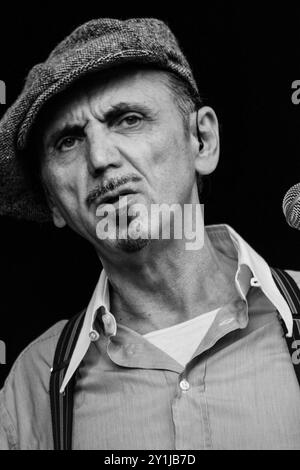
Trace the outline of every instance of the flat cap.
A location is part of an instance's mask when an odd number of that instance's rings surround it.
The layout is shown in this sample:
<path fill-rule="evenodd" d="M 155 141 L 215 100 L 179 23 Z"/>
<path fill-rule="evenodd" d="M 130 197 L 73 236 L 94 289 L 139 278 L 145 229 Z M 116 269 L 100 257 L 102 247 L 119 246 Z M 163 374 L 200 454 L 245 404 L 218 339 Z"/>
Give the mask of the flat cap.
<path fill-rule="evenodd" d="M 34 66 L 28 74 L 23 90 L 15 102 L 8 110 L 0 122 L 0 215 L 9 215 L 22 219 L 44 222 L 50 220 L 50 212 L 41 194 L 24 174 L 24 159 L 30 157 L 26 151 L 31 130 L 42 108 L 52 97 L 65 90 L 76 81 L 90 73 L 129 63 L 146 64 L 174 73 L 189 85 L 192 94 L 198 97 L 198 90 L 190 67 L 173 34 L 165 23 L 157 19 L 149 18 L 135 18 L 122 21 L 117 19 L 99 18 L 88 22 L 78 27 L 53 50 L 45 61 Z"/>

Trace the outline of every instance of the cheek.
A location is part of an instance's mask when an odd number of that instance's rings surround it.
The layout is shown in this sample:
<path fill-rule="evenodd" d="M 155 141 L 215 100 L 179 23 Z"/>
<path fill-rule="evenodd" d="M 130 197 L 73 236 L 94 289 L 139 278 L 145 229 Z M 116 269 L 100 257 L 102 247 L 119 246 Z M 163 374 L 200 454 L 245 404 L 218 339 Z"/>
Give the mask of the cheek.
<path fill-rule="evenodd" d="M 78 178 L 78 173 L 72 169 L 68 168 L 62 168 L 55 165 L 49 166 L 43 170 L 43 177 L 47 187 L 51 195 L 56 202 L 59 202 L 65 206 L 70 205 L 72 201 L 74 201 L 80 193 L 78 189 L 78 185 L 80 182 L 80 178 Z"/>
<path fill-rule="evenodd" d="M 170 166 L 174 170 L 178 167 L 178 163 L 182 164 L 181 156 L 183 151 L 182 139 L 178 138 L 174 132 L 157 132 L 149 137 L 135 143 L 129 151 L 127 155 L 132 157 L 132 163 L 138 165 L 141 172 L 147 175 L 154 173 L 160 175 L 166 173 L 170 176 Z"/>
<path fill-rule="evenodd" d="M 185 184 L 194 177 L 195 169 L 193 163 L 193 159 L 192 150 L 189 141 L 178 132 L 178 134 L 173 134 L 167 138 L 161 140 L 160 145 L 155 146 L 153 150 L 153 161 L 155 165 L 156 175 L 160 180 L 168 181 L 168 185 L 172 183 L 180 185 Z"/>

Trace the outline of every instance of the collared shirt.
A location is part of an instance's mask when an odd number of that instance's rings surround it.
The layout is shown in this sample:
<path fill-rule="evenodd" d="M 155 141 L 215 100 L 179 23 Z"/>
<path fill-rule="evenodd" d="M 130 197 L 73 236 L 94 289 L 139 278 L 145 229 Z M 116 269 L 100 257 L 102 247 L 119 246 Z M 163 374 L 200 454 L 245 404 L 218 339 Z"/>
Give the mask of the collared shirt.
<path fill-rule="evenodd" d="M 220 309 L 204 338 L 185 367 L 152 344 L 143 336 L 125 326 L 117 325 L 109 310 L 108 279 L 103 271 L 87 310 L 82 330 L 64 381 L 63 389 L 80 362 L 75 393 L 73 446 L 77 449 L 300 449 L 300 392 L 279 319 L 279 314 L 291 334 L 292 320 L 288 306 L 275 285 L 268 266 L 262 258 L 228 226 L 207 227 L 208 234 L 215 248 L 239 261 L 235 281 L 240 297 Z M 65 322 L 60 322 L 29 346 L 16 362 L 0 395 L 0 448 L 52 449 L 51 419 L 49 405 L 49 373 L 58 336 Z M 97 330 L 95 319 L 100 316 L 99 306 L 104 306 L 104 328 Z"/>
<path fill-rule="evenodd" d="M 286 302 L 276 287 L 269 268 L 264 259 L 260 256 L 228 225 L 205 227 L 216 249 L 234 258 L 238 257 L 238 268 L 235 279 L 237 289 L 240 294 L 242 299 L 246 300 L 246 295 L 250 287 L 251 277 L 253 283 L 260 287 L 265 294 L 273 303 L 279 312 L 286 325 L 289 335 L 291 335 L 292 329 L 292 319 L 290 310 Z M 117 330 L 116 323 L 114 317 L 110 311 L 109 286 L 107 275 L 104 270 L 102 270 L 99 281 L 87 309 L 82 329 L 78 339 L 77 344 L 72 357 L 61 388 L 62 393 L 74 373 L 88 349 L 95 330 L 94 325 L 95 318 L 99 307 L 104 306 L 105 314 L 101 316 L 107 331 L 109 329 L 108 334 L 115 335 Z M 224 247 L 226 238 L 228 244 Z"/>
<path fill-rule="evenodd" d="M 220 309 L 218 308 L 214 310 L 204 313 L 193 318 L 166 328 L 155 330 L 143 335 L 150 342 L 165 352 L 180 364 L 185 366 L 192 356 L 198 346 L 207 333 L 215 317 Z"/>

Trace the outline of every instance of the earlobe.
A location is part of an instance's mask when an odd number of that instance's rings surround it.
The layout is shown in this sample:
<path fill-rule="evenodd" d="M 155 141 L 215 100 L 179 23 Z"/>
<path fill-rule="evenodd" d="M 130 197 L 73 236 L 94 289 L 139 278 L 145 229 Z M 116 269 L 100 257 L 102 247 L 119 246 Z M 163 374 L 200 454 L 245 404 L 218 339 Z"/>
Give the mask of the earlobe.
<path fill-rule="evenodd" d="M 50 192 L 46 185 L 43 185 L 44 190 L 48 205 L 49 208 L 52 214 L 52 218 L 54 225 L 58 228 L 62 228 L 66 226 L 66 222 L 62 215 L 60 211 L 55 204 L 52 197 Z"/>
<path fill-rule="evenodd" d="M 195 162 L 196 171 L 202 175 L 207 175 L 213 172 L 218 164 L 219 156 L 219 133 L 217 116 L 212 108 L 205 106 L 196 111 L 196 121 L 197 141 L 198 147 Z"/>
<path fill-rule="evenodd" d="M 54 206 L 51 208 L 52 212 L 52 216 L 54 224 L 57 228 L 63 228 L 65 225 L 66 227 L 66 222 L 64 218 L 62 216 L 59 210 L 56 206 Z"/>

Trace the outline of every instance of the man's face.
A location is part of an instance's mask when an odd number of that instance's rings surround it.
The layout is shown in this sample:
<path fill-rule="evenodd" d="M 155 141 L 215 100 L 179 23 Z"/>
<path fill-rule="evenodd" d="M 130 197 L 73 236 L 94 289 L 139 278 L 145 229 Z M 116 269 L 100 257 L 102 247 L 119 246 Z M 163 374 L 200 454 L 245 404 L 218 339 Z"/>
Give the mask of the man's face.
<path fill-rule="evenodd" d="M 117 201 L 120 194 L 127 195 L 128 206 L 138 203 L 150 208 L 150 204 L 197 203 L 198 197 L 195 176 L 195 153 L 199 149 L 191 135 L 184 126 L 182 116 L 167 85 L 167 79 L 163 71 L 141 70 L 112 75 L 106 82 L 98 81 L 64 94 L 58 107 L 52 112 L 42 135 L 42 177 L 48 191 L 53 209 L 55 222 L 59 227 L 66 223 L 77 232 L 94 244 L 100 255 L 110 250 L 141 248 L 146 244 L 115 239 L 99 240 L 96 230 L 99 219 L 96 213 L 102 205 L 110 203 L 117 207 Z"/>

